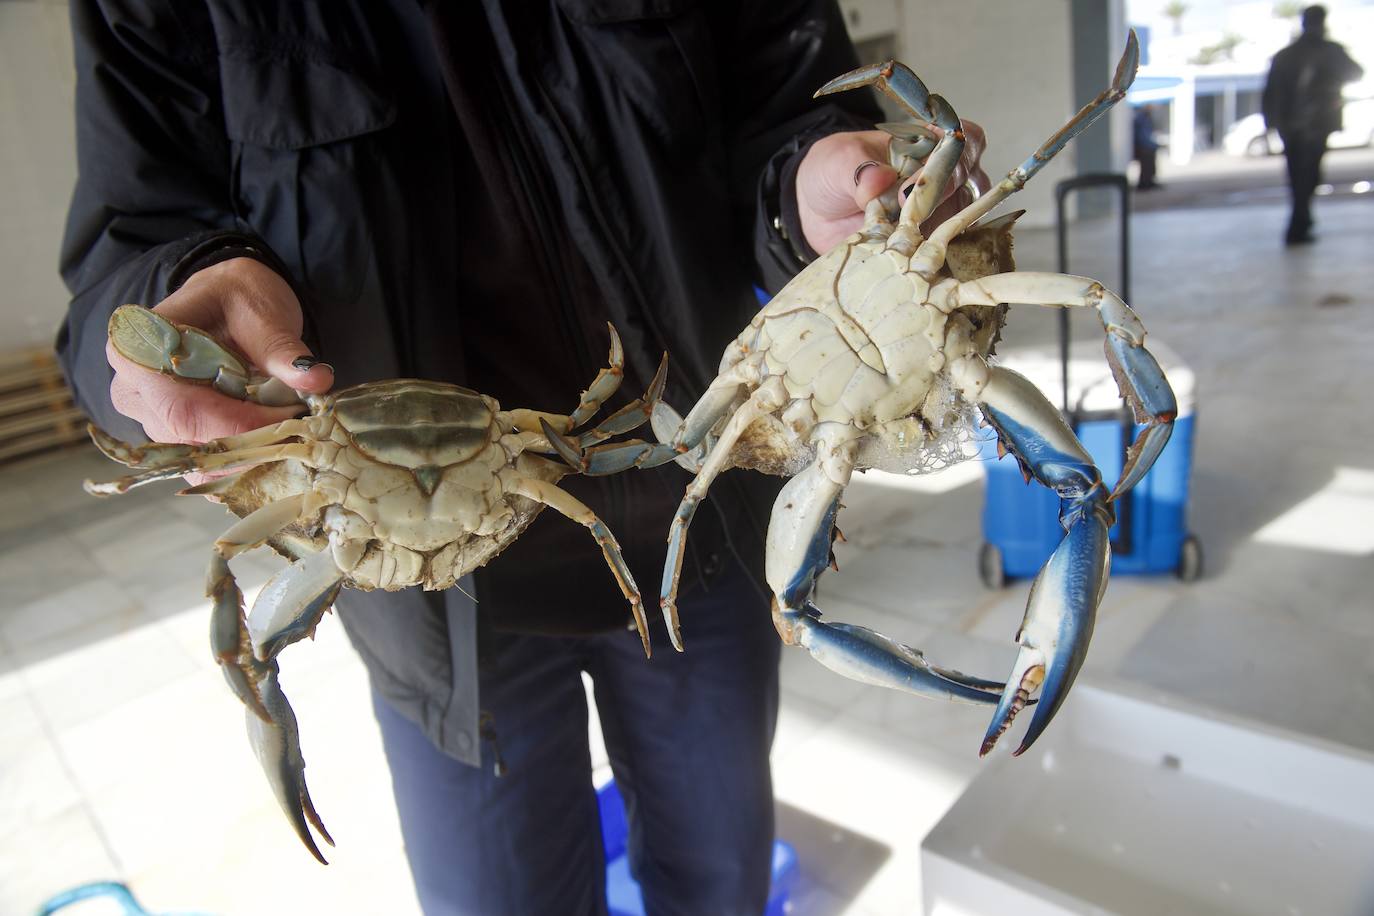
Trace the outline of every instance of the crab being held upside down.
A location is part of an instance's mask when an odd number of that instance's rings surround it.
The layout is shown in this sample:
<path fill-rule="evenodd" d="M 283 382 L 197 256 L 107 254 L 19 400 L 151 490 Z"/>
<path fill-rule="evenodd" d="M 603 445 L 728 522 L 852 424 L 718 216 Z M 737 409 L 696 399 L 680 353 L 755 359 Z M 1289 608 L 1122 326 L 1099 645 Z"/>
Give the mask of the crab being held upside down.
<path fill-rule="evenodd" d="M 986 754 L 1039 687 L 1039 703 L 1017 754 L 1033 744 L 1057 711 L 1083 662 L 1107 575 L 1114 501 L 1140 481 L 1167 442 L 1176 410 L 1174 397 L 1156 361 L 1144 347 L 1145 329 L 1127 304 L 1094 280 L 1058 274 L 1012 271 L 1009 232 L 1017 214 L 978 224 L 1079 133 L 1124 97 L 1137 69 L 1138 45 L 1132 32 L 1111 84 L 993 189 L 923 237 L 920 229 L 937 205 L 964 147 L 959 117 L 906 67 L 894 62 L 853 71 L 823 86 L 817 95 L 873 85 L 898 101 L 919 123 L 890 125 L 892 166 L 915 186 L 902 203 L 897 187 L 868 205 L 864 228 L 798 273 L 725 350 L 719 374 L 684 420 L 659 405 L 653 423 L 661 444 L 619 443 L 589 448 L 545 430 L 572 466 L 592 474 L 677 460 L 697 472 L 671 525 L 660 601 L 676 647 L 681 648 L 674 602 L 688 526 L 716 475 L 735 466 L 791 477 L 775 503 L 768 533 L 766 568 L 775 625 L 785 643 L 804 647 L 823 664 L 858 681 L 934 696 L 998 705 L 981 748 Z M 1059 493 L 1064 538 L 1033 583 L 1012 674 L 1004 686 L 931 665 L 919 652 L 864 627 L 824 621 L 811 599 L 817 578 L 829 564 L 840 497 L 855 471 L 873 467 L 902 473 L 929 468 L 971 424 L 977 407 L 1028 477 Z M 1106 333 L 1106 352 L 1120 389 L 1145 427 L 1130 450 L 1118 483 L 1112 493 L 1062 415 L 1027 379 L 989 361 L 1010 303 L 1096 308 Z"/>
<path fill-rule="evenodd" d="M 306 822 L 332 845 L 307 791 L 295 717 L 278 683 L 278 653 L 313 631 L 343 585 L 361 589 L 446 588 L 501 553 L 546 505 L 590 529 L 629 604 L 647 654 L 649 642 L 640 595 L 613 535 L 590 509 L 555 484 L 569 472 L 563 462 L 540 456 L 554 452 L 540 426 L 569 435 L 591 419 L 621 383 L 624 353 L 611 327 L 610 367 L 601 371 L 571 416 L 521 409 L 503 410 L 493 398 L 454 385 L 406 379 L 371 383 L 306 398 L 309 415 L 199 445 L 160 444 L 128 445 L 91 426 L 92 439 L 105 454 L 141 473 L 85 487 L 97 495 L 120 493 L 142 484 L 202 471 L 237 471 L 181 492 L 216 497 L 241 518 L 213 544 L 206 589 L 213 602 L 210 643 L 233 692 L 246 704 L 249 737 L 276 795 L 304 844 L 324 863 Z M 250 377 L 243 361 L 197 329 L 179 326 L 140 306 L 123 306 L 110 319 L 110 341 L 123 356 L 145 367 L 213 385 L 223 393 L 268 404 L 301 403 L 280 381 Z M 248 616 L 228 561 L 237 554 L 266 543 L 292 562 L 265 584 Z M 666 357 L 647 393 L 577 439 L 588 446 L 645 423 L 665 383 Z"/>

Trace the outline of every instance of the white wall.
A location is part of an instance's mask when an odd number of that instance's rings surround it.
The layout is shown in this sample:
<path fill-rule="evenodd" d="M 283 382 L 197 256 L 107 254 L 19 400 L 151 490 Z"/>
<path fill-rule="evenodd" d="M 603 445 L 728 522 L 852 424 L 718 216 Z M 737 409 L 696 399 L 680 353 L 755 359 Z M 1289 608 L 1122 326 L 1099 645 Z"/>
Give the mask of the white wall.
<path fill-rule="evenodd" d="M 0 351 L 51 344 L 69 297 L 56 272 L 64 218 L 76 174 L 73 112 L 74 74 L 67 5 L 61 0 L 3 0 L 0 4 Z"/>
<path fill-rule="evenodd" d="M 930 88 L 950 101 L 961 117 L 979 122 L 987 131 L 989 146 L 982 163 L 994 182 L 1036 149 L 1078 109 L 1073 97 L 1072 36 L 1069 0 L 1037 0 L 1015 3 L 1004 0 L 905 0 L 903 7 L 903 33 L 899 54 Z M 1021 226 L 1052 225 L 1054 218 L 1053 186 L 1074 172 L 1072 157 L 1067 150 L 1043 169 L 1004 209 L 1026 208 Z M 1111 74 L 1103 74 L 1104 85 Z"/>

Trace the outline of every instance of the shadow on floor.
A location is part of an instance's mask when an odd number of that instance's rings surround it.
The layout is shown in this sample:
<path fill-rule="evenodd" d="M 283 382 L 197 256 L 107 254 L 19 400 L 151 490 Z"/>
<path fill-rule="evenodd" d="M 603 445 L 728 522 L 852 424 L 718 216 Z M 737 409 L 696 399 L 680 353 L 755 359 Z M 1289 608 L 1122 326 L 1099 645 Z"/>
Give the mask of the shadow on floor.
<path fill-rule="evenodd" d="M 790 916 L 835 916 L 844 911 L 893 853 L 887 845 L 780 801 L 776 807 L 777 835 L 796 849 L 800 874 L 791 894 Z"/>

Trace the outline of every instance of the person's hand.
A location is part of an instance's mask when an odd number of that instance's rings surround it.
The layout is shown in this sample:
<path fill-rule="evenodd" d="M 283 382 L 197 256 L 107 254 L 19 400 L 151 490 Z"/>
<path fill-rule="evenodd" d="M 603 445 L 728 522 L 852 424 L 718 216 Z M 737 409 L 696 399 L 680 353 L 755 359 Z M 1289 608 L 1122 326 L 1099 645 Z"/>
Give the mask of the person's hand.
<path fill-rule="evenodd" d="M 897 172 L 888 165 L 890 135 L 881 130 L 834 133 L 814 143 L 797 170 L 796 191 L 800 221 L 807 242 L 817 253 L 824 253 L 859 229 L 863 223 L 863 211 L 868 202 L 888 189 L 897 178 Z M 925 232 L 967 205 L 974 198 L 964 183 L 970 179 L 981 194 L 989 189 L 990 180 L 979 164 L 986 145 L 984 130 L 974 122 L 962 121 L 966 142 L 961 158 L 947 186 L 941 203 L 922 227 Z M 857 170 L 869 160 L 880 164 Z"/>
<path fill-rule="evenodd" d="M 303 323 L 301 307 L 289 285 L 272 269 L 252 258 L 235 258 L 196 272 L 176 291 L 152 310 L 169 320 L 198 328 L 245 357 L 256 370 L 275 376 L 296 390 L 323 393 L 333 385 L 332 369 L 322 363 L 302 369 L 292 362 L 311 355 L 300 339 Z M 113 406 L 121 413 L 140 423 L 151 440 L 172 443 L 197 443 L 261 427 L 300 414 L 301 407 L 268 408 L 221 394 L 207 385 L 180 381 L 126 360 L 107 341 L 106 356 L 115 373 L 110 389 Z"/>

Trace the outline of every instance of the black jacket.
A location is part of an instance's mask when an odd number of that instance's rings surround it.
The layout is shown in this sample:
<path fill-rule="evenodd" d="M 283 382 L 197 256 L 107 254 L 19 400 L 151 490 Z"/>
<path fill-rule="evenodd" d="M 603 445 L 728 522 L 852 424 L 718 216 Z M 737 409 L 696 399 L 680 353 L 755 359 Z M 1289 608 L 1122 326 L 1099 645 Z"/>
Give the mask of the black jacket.
<path fill-rule="evenodd" d="M 463 150 L 440 57 L 453 51 L 435 11 L 413 0 L 270 3 L 236 0 L 168 4 L 147 0 L 75 0 L 72 12 L 76 46 L 79 175 L 64 245 L 61 271 L 74 296 L 57 347 L 79 402 L 95 421 L 122 438 L 144 438 L 136 424 L 112 410 L 104 348 L 107 315 L 124 301 L 156 304 L 196 270 L 251 247 L 292 282 L 306 312 L 307 342 L 336 368 L 338 385 L 403 375 L 468 383 L 463 352 L 481 341 L 455 339 L 454 310 L 469 309 L 457 252 L 469 243 L 470 195 L 482 193 L 454 163 Z M 490 124 L 491 135 L 535 176 L 522 191 L 531 212 L 549 222 L 541 257 L 570 258 L 595 289 L 565 291 L 554 306 L 585 326 L 588 309 L 613 322 L 625 341 L 629 380 L 647 381 L 662 351 L 671 352 L 669 401 L 689 407 L 714 374 L 721 351 L 755 309 L 753 283 L 775 290 L 800 266 L 780 227 L 787 173 L 809 141 L 829 132 L 870 126 L 878 116 L 865 92 L 814 102 L 813 89 L 856 64 L 837 9 L 823 0 L 709 3 L 686 0 L 551 0 L 545 3 L 484 1 L 494 91 L 509 117 Z M 345 593 L 341 615 L 379 690 L 447 752 L 471 763 L 477 761 L 476 610 L 461 592 Z M 668 467 L 657 473 L 566 481 L 620 536 L 641 584 L 653 590 L 670 515 L 687 479 Z M 723 564 L 743 561 L 758 576 L 770 488 L 758 474 L 725 476 L 693 530 L 692 587 L 707 587 Z M 624 605 L 590 538 L 577 526 L 546 513 L 498 562 L 556 589 L 543 536 L 579 543 L 580 580 L 624 613 Z M 604 339 L 569 342 L 568 360 L 585 386 L 606 348 Z M 537 382 L 521 388 L 536 403 L 514 403 L 485 387 L 508 405 L 568 411 L 578 391 L 540 390 Z M 482 594 L 484 613 L 501 596 Z"/>
<path fill-rule="evenodd" d="M 1363 72 L 1341 45 L 1317 34 L 1305 33 L 1274 56 L 1262 96 L 1262 110 L 1267 127 L 1286 134 L 1300 134 L 1324 137 L 1342 127 L 1342 86 L 1359 79 Z"/>

